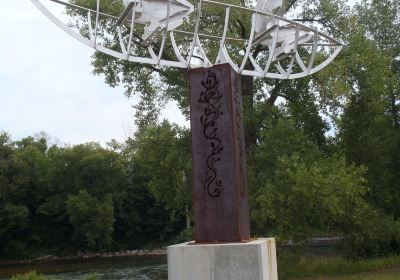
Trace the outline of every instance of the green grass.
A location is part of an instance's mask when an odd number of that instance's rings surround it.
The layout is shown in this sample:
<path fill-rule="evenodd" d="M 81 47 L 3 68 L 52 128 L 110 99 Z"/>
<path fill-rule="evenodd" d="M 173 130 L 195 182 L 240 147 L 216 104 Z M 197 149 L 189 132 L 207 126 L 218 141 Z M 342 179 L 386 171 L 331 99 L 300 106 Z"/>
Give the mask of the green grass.
<path fill-rule="evenodd" d="M 400 278 L 400 269 L 395 269 L 393 270 L 387 270 L 375 272 L 363 273 L 351 275 L 333 276 L 330 277 L 326 276 L 315 277 L 301 278 L 291 278 L 294 280 L 399 280 Z"/>
<path fill-rule="evenodd" d="M 12 277 L 11 280 L 53 280 L 57 279 L 53 277 L 48 278 L 34 271 L 31 271 L 31 272 L 24 274 L 19 274 Z M 86 280 L 97 280 L 98 278 L 97 274 L 95 273 L 92 273 L 85 275 L 83 279 Z"/>
<path fill-rule="evenodd" d="M 341 257 L 297 257 L 293 255 L 286 255 L 280 257 L 278 261 L 279 279 L 307 279 L 306 276 L 310 279 L 371 279 L 393 279 L 400 280 L 400 256 L 391 257 L 379 259 L 356 261 L 353 262 Z M 387 276 L 388 278 L 377 277 L 381 274 Z M 361 276 L 362 272 L 366 274 L 365 276 Z"/>

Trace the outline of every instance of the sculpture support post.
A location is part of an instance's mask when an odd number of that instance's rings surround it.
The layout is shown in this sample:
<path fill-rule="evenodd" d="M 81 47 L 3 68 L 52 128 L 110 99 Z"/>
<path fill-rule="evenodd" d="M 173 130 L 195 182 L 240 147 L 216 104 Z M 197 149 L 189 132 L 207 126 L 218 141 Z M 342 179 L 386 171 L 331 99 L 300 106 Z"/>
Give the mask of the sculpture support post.
<path fill-rule="evenodd" d="M 198 68 L 189 71 L 188 76 L 190 88 L 190 99 L 191 115 L 194 199 L 195 221 L 195 243 L 186 243 L 168 246 L 168 280 L 174 280 L 278 280 L 276 259 L 275 238 L 250 240 L 249 212 L 244 138 L 242 110 L 242 100 L 240 88 L 240 77 L 228 63 L 207 68 Z"/>
<path fill-rule="evenodd" d="M 242 110 L 242 99 L 239 74 L 234 71 L 229 64 L 221 64 L 208 68 L 197 68 L 189 71 L 188 76 L 190 91 L 190 100 L 193 170 L 193 182 L 194 188 L 193 192 L 195 219 L 195 243 L 242 242 L 250 239 L 250 232 L 247 179 Z"/>

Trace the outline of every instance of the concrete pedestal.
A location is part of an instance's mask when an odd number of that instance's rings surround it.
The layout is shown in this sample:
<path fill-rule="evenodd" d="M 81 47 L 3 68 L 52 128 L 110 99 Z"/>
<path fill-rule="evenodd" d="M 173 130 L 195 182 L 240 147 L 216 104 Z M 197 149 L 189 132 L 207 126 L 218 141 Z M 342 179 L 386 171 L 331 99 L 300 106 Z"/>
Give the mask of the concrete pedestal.
<path fill-rule="evenodd" d="M 271 238 L 268 239 L 259 239 L 246 243 L 210 244 L 206 244 L 190 245 L 186 243 L 175 245 L 168 247 L 168 279 L 171 280 L 278 280 L 277 269 L 275 239 Z"/>

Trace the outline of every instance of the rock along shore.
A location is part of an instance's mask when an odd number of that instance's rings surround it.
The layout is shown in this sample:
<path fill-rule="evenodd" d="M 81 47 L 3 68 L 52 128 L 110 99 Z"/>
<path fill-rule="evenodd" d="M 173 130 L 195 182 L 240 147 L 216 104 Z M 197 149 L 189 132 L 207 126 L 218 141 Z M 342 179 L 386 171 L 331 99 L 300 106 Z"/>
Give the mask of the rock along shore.
<path fill-rule="evenodd" d="M 101 253 L 79 253 L 73 256 L 61 256 L 45 255 L 34 259 L 8 260 L 0 260 L 0 267 L 4 266 L 24 264 L 31 264 L 45 262 L 70 261 L 81 260 L 85 260 L 99 258 L 115 258 L 122 257 L 145 256 L 161 256 L 167 254 L 167 250 L 165 248 L 161 249 L 154 249 L 132 250 L 128 250 L 115 252 Z"/>

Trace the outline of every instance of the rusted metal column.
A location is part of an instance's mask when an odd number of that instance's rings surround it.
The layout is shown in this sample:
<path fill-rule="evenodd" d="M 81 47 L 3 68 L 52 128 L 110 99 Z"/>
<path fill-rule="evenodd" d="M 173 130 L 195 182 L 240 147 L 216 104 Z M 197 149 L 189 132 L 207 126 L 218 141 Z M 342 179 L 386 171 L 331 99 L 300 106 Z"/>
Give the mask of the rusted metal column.
<path fill-rule="evenodd" d="M 190 70 L 188 75 L 190 90 L 191 127 L 192 135 L 193 180 L 194 188 L 193 194 L 195 218 L 195 237 L 196 243 L 236 242 L 243 242 L 250 239 L 250 230 L 245 150 L 242 114 L 242 98 L 240 86 L 240 76 L 233 70 L 229 64 L 222 64 L 207 68 L 199 68 Z"/>

